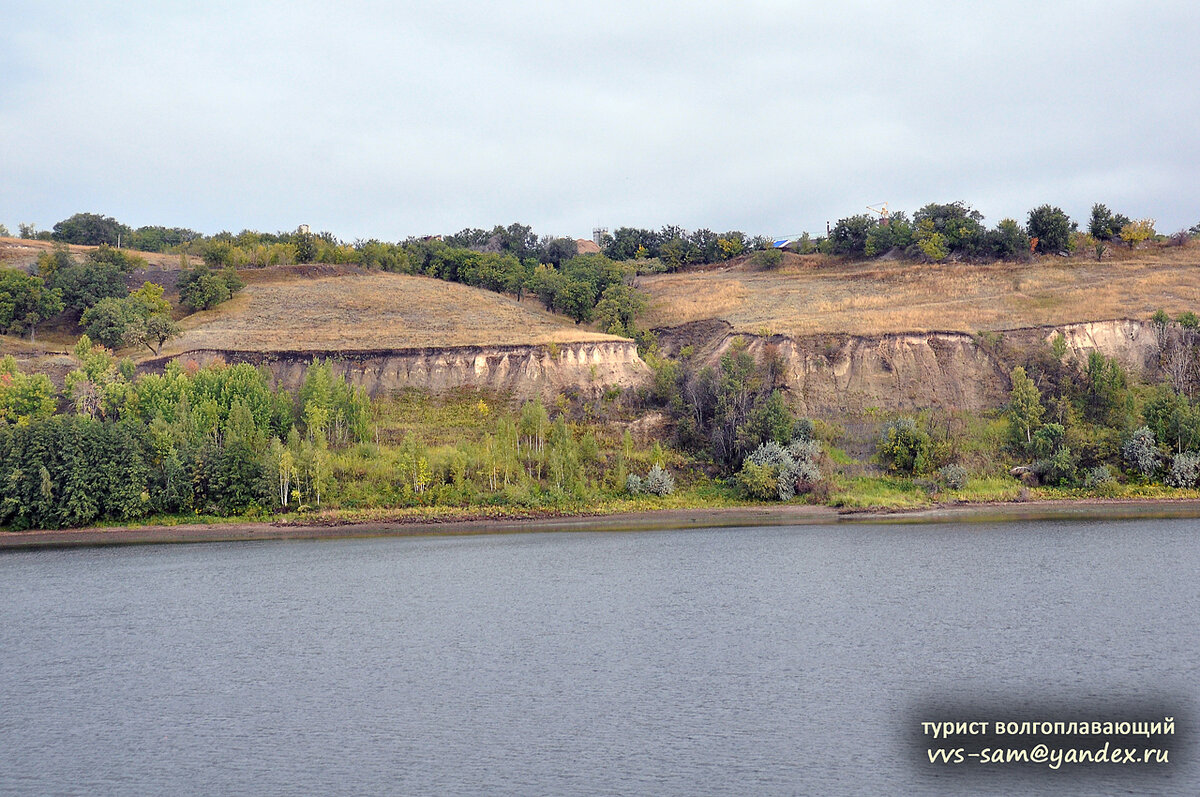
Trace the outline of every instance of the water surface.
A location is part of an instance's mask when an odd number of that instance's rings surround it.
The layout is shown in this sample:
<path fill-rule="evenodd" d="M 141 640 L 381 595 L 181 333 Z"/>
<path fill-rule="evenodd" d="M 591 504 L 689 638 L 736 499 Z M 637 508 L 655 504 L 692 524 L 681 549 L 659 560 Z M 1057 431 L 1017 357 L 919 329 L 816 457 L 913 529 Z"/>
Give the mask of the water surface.
<path fill-rule="evenodd" d="M 934 707 L 981 706 L 1048 711 L 1115 701 L 1184 713 L 1199 697 L 1200 601 L 1198 521 L 1152 521 L 796 527 L 155 546 L 0 554 L 0 792 L 80 794 L 723 794 L 1198 793 L 1200 778 L 1190 750 L 1172 750 L 1176 765 L 1159 773 L 962 773 L 918 762 L 912 726 Z"/>

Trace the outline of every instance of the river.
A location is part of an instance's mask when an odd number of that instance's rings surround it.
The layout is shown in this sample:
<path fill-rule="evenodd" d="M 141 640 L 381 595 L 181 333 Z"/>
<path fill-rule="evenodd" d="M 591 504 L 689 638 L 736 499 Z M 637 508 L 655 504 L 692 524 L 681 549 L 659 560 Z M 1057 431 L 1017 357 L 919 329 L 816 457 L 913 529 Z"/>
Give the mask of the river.
<path fill-rule="evenodd" d="M 1200 520 L 1130 520 L 857 525 L 260 542 L 21 551 L 0 554 L 0 794 L 821 794 L 1197 794 L 1200 776 L 1189 729 L 1200 689 Z M 1158 719 L 1175 717 L 1177 733 L 1152 742 L 1170 748 L 1170 764 L 1071 768 L 929 764 L 920 722 L 944 719 Z"/>

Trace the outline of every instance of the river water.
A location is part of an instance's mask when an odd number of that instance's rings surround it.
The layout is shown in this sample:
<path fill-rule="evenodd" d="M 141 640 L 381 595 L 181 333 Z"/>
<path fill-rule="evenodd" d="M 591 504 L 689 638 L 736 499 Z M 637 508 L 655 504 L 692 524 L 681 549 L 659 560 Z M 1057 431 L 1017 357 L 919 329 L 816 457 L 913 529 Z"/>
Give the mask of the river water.
<path fill-rule="evenodd" d="M 1200 768 L 1187 731 L 1200 691 L 1200 522 L 1187 520 L 916 525 L 853 525 L 181 545 L 19 552 L 0 555 L 0 793 L 11 794 L 1022 794 L 1200 794 Z M 1066 768 L 929 765 L 919 722 L 943 719 L 1158 719 L 1176 717 L 1176 735 L 1152 743 L 1171 748 L 1169 765 Z"/>

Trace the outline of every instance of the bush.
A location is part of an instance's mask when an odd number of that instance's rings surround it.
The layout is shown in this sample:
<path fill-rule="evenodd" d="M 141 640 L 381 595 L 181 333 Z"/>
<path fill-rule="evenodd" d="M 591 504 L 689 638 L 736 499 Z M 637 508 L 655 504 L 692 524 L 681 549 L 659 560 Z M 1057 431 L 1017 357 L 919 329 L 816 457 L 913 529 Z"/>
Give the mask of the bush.
<path fill-rule="evenodd" d="M 778 497 L 778 472 L 776 468 L 766 464 L 757 464 L 747 459 L 742 468 L 737 475 L 738 484 L 749 497 L 761 500 L 770 500 Z"/>
<path fill-rule="evenodd" d="M 632 495 L 639 495 L 644 492 L 643 483 L 641 478 L 635 474 L 629 474 L 626 480 L 625 490 Z"/>
<path fill-rule="evenodd" d="M 782 263 L 783 257 L 783 252 L 779 249 L 771 248 L 757 251 L 751 256 L 750 261 L 754 266 L 765 269 L 772 269 L 776 268 Z"/>
<path fill-rule="evenodd" d="M 939 476 L 942 482 L 949 489 L 956 490 L 960 490 L 964 488 L 968 480 L 968 473 L 966 469 L 960 465 L 956 464 L 949 464 L 940 469 Z"/>
<path fill-rule="evenodd" d="M 1103 487 L 1115 484 L 1115 477 L 1107 465 L 1101 465 L 1088 469 L 1084 478 L 1084 486 L 1090 488 L 1096 488 Z"/>
<path fill-rule="evenodd" d="M 644 482 L 644 488 L 646 492 L 660 497 L 669 495 L 673 493 L 675 488 L 675 484 L 673 476 L 664 468 L 656 464 L 650 470 Z"/>
<path fill-rule="evenodd" d="M 910 418 L 899 418 L 886 426 L 877 450 L 880 461 L 889 470 L 910 475 L 918 475 L 930 469 L 931 442 L 928 434 L 918 427 L 916 421 Z"/>
<path fill-rule="evenodd" d="M 1160 463 L 1161 455 L 1157 448 L 1154 434 L 1148 427 L 1144 426 L 1135 431 L 1122 448 L 1123 457 L 1126 464 L 1130 469 L 1139 473 L 1147 479 L 1152 479 L 1157 471 Z"/>
<path fill-rule="evenodd" d="M 1195 487 L 1200 478 L 1200 454 L 1193 452 L 1183 452 L 1175 456 L 1170 473 L 1166 476 L 1166 483 L 1172 487 L 1181 488 Z"/>
<path fill-rule="evenodd" d="M 821 479 L 820 471 L 816 464 L 810 460 L 800 460 L 784 465 L 780 470 L 776 481 L 777 495 L 780 501 L 790 501 L 798 494 L 808 493 Z"/>
<path fill-rule="evenodd" d="M 786 449 L 773 441 L 762 444 L 744 460 L 742 469 L 738 475 L 738 480 L 744 491 L 752 497 L 764 500 L 774 497 L 782 501 L 792 500 L 796 495 L 811 492 L 814 486 L 821 481 L 821 473 L 815 461 L 820 454 L 820 445 L 817 441 L 796 439 Z"/>

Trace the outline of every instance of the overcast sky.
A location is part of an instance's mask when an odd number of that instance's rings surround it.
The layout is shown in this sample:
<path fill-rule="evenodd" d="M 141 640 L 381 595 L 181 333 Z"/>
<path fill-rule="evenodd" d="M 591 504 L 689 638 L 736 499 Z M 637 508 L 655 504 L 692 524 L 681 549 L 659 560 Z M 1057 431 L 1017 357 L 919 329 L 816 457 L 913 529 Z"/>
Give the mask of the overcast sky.
<path fill-rule="evenodd" d="M 302 222 L 348 240 L 372 236 L 385 240 L 521 221 L 540 233 L 590 237 L 592 226 L 705 227 L 776 236 L 823 231 L 825 223 L 883 201 L 910 213 L 926 202 L 964 200 L 983 212 L 989 225 L 1043 203 L 1057 204 L 1084 223 L 1092 202 L 1102 202 L 1133 217 L 1153 217 L 1163 233 L 1200 222 L 1200 6 L 1194 2 L 922 2 L 908 3 L 688 2 L 260 2 L 9 2 L 0 2 L 0 220 L 14 232 L 19 221 L 46 228 L 80 210 L 111 215 L 130 225 L 185 226 L 204 232 L 293 229 Z"/>

